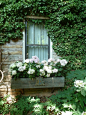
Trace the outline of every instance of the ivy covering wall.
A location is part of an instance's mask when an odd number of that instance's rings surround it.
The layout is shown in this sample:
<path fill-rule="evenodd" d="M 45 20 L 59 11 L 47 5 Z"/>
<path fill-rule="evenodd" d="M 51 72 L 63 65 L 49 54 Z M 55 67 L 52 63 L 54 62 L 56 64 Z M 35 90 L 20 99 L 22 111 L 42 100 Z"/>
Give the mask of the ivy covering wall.
<path fill-rule="evenodd" d="M 80 69 L 78 68 L 85 69 L 86 67 L 86 0 L 2 0 L 4 1 L 0 2 L 0 44 L 3 44 L 11 39 L 22 39 L 22 31 L 25 27 L 24 20 L 26 15 L 27 16 L 42 16 L 49 17 L 49 19 L 47 20 L 45 20 L 45 26 L 48 30 L 48 33 L 53 43 L 53 48 L 57 55 L 58 55 L 69 60 L 69 65 L 68 69 Z M 35 23 L 40 23 L 43 21 L 41 20 L 35 20 Z"/>

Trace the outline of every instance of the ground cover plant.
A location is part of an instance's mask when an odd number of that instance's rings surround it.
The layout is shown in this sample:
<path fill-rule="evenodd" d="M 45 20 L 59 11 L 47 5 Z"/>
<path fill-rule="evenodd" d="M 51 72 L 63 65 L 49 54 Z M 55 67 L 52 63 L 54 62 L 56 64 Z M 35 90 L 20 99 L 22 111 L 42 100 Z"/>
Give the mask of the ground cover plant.
<path fill-rule="evenodd" d="M 10 107 L 10 105 L 7 101 L 8 95 L 3 98 L 0 98 L 0 114 L 4 115 L 9 113 Z"/>

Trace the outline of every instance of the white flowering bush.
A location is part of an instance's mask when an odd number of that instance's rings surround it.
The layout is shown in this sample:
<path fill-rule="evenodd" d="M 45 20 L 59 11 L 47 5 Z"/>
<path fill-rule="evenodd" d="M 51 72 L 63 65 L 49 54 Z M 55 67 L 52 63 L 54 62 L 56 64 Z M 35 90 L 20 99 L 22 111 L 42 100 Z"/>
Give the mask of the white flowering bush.
<path fill-rule="evenodd" d="M 74 85 L 76 87 L 76 91 L 81 93 L 81 95 L 86 96 L 86 77 L 85 80 L 75 80 Z"/>
<path fill-rule="evenodd" d="M 38 57 L 36 56 L 32 56 L 32 58 L 30 59 L 26 59 L 24 63 L 22 62 L 17 61 L 17 62 L 11 64 L 9 70 L 13 78 L 24 78 L 22 77 L 27 78 L 32 78 L 41 76 L 44 77 L 55 77 L 53 76 L 57 77 L 60 77 L 65 76 L 67 72 L 66 67 L 68 62 L 64 59 L 60 60 L 62 59 L 56 59 L 58 60 L 52 59 L 48 59 L 48 61 L 44 60 L 41 62 L 40 62 Z"/>

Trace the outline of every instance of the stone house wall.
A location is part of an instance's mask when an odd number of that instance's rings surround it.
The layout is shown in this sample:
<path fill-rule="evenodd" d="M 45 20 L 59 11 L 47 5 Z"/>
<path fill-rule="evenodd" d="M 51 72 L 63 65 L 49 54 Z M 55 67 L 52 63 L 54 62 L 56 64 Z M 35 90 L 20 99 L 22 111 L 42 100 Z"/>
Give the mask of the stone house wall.
<path fill-rule="evenodd" d="M 0 83 L 0 97 L 2 97 L 6 95 L 7 94 L 13 96 L 13 97 L 20 94 L 24 95 L 39 96 L 49 96 L 53 94 L 56 94 L 58 90 L 58 88 L 55 88 L 53 93 L 53 88 L 43 89 L 34 89 L 36 90 L 32 89 L 11 89 L 11 76 L 8 70 L 9 70 L 9 65 L 14 62 L 17 61 L 23 61 L 23 40 L 10 40 L 10 42 L 5 43 L 7 44 L 1 45 L 0 44 L 1 55 L 1 59 L 0 66 L 1 64 L 0 68 L 1 67 L 0 69 L 3 71 L 5 71 L 4 76 L 4 78 L 3 83 Z M 53 56 L 52 56 L 54 59 L 58 57 L 56 55 L 53 50 Z"/>

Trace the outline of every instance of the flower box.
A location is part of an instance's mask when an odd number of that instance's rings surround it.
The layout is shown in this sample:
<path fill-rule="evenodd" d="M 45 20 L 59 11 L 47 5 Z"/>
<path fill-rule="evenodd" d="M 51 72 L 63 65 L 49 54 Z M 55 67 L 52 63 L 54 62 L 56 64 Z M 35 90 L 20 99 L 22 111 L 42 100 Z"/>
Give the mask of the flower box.
<path fill-rule="evenodd" d="M 64 87 L 64 83 L 65 81 L 64 77 L 50 77 L 48 78 L 39 77 L 35 78 L 32 78 L 34 79 L 28 78 L 20 78 L 16 79 L 12 78 L 11 81 L 11 88 L 14 89 L 20 89 L 33 88 L 47 88 L 60 87 Z"/>

